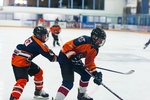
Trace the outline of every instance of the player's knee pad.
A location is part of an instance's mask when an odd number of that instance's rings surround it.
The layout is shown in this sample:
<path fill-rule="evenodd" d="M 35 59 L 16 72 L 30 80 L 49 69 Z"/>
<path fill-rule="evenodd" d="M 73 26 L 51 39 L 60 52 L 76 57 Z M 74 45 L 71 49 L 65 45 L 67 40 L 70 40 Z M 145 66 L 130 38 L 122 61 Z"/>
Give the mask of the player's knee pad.
<path fill-rule="evenodd" d="M 38 73 L 34 75 L 34 79 L 37 80 L 43 80 L 43 70 L 41 68 Z"/>
<path fill-rule="evenodd" d="M 64 80 L 62 84 L 62 85 L 66 87 L 70 90 L 72 89 L 73 85 L 73 81 L 68 80 Z"/>

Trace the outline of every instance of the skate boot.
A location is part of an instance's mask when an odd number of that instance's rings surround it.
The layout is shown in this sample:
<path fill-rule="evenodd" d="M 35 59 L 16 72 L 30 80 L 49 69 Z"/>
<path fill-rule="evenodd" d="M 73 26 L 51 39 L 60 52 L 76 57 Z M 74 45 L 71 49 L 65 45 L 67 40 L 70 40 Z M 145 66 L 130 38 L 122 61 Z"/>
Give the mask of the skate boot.
<path fill-rule="evenodd" d="M 18 99 L 17 99 L 11 96 L 9 100 L 20 100 Z"/>
<path fill-rule="evenodd" d="M 43 98 L 49 98 L 49 94 L 47 93 L 43 90 L 35 90 L 34 95 L 35 95 L 34 98 L 40 98 L 38 99 Z"/>
<path fill-rule="evenodd" d="M 80 93 L 78 88 L 78 94 L 77 99 L 80 100 L 93 100 L 93 98 L 89 97 L 88 94 L 84 93 Z"/>

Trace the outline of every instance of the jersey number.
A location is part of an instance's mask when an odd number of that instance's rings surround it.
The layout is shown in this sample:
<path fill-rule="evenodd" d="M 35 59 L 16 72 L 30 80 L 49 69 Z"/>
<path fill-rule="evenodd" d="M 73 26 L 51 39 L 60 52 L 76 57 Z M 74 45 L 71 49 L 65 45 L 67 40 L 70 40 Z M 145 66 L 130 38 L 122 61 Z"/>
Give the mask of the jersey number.
<path fill-rule="evenodd" d="M 32 44 L 32 39 L 30 38 L 24 41 L 26 42 L 24 43 L 27 47 L 31 42 Z"/>

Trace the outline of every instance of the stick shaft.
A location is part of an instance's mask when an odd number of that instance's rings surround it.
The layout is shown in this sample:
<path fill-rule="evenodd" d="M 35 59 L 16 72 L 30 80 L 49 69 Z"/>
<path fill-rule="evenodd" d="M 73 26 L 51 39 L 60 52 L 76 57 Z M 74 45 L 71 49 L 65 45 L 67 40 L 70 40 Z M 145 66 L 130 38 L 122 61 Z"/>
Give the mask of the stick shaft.
<path fill-rule="evenodd" d="M 110 89 L 105 85 L 102 83 L 101 83 L 104 88 L 105 88 L 114 95 L 120 100 L 124 100 L 123 99 Z M 90 76 L 94 78 L 94 77 L 86 68 L 85 71 L 90 75 L 92 75 Z"/>
<path fill-rule="evenodd" d="M 61 37 L 59 36 L 61 35 L 58 35 L 60 40 L 63 46 L 63 42 Z"/>
<path fill-rule="evenodd" d="M 126 73 L 118 71 L 113 70 L 100 67 L 95 67 L 98 69 L 104 70 L 116 73 L 123 74 L 130 74 L 134 72 L 134 70 L 132 70 Z"/>
<path fill-rule="evenodd" d="M 102 83 L 103 88 L 104 87 L 110 92 L 118 98 L 120 100 L 124 100 L 114 92 L 107 87 L 107 86 Z"/>

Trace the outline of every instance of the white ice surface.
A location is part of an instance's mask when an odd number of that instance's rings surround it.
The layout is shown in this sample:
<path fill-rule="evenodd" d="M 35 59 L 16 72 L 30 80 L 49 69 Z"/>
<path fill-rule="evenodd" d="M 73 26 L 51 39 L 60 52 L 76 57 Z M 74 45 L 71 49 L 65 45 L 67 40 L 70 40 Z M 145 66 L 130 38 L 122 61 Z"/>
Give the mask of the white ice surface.
<path fill-rule="evenodd" d="M 113 91 L 125 100 L 150 100 L 150 46 L 143 50 L 144 45 L 150 38 L 150 34 L 143 34 L 128 32 L 122 32 L 106 31 L 107 35 L 107 40 L 104 46 L 100 48 L 99 53 L 95 60 L 97 66 L 115 70 L 123 72 L 127 72 L 132 69 L 136 71 L 130 75 L 123 75 L 101 70 L 103 74 L 103 83 Z M 31 28 L 16 28 L 0 27 L 0 100 L 9 100 L 10 94 L 15 83 L 15 80 L 11 64 L 11 56 L 16 45 L 20 43 L 23 43 L 25 39 L 31 36 L 33 29 Z M 55 97 L 58 88 L 61 84 L 62 78 L 61 79 L 60 69 L 58 63 L 49 62 L 48 60 L 40 55 L 36 58 L 33 61 L 39 65 L 43 69 L 44 73 L 44 88 L 51 96 Z M 87 93 L 96 100 L 117 100 L 119 99 L 102 86 L 98 86 L 94 84 L 91 78 Z M 83 35 L 90 35 L 91 30 L 80 30 L 62 29 L 62 31 L 60 34 L 61 39 L 60 44 L 64 43 L 69 40 L 77 37 Z M 20 100 L 33 100 L 34 85 L 33 81 L 33 77 L 30 77 L 29 81 L 26 86 Z M 74 86 L 67 96 L 65 100 L 76 100 L 78 84 L 80 78 L 78 74 L 75 74 L 75 79 Z M 46 43 L 57 55 L 62 47 L 52 47 L 52 38 L 50 34 L 50 40 Z"/>

